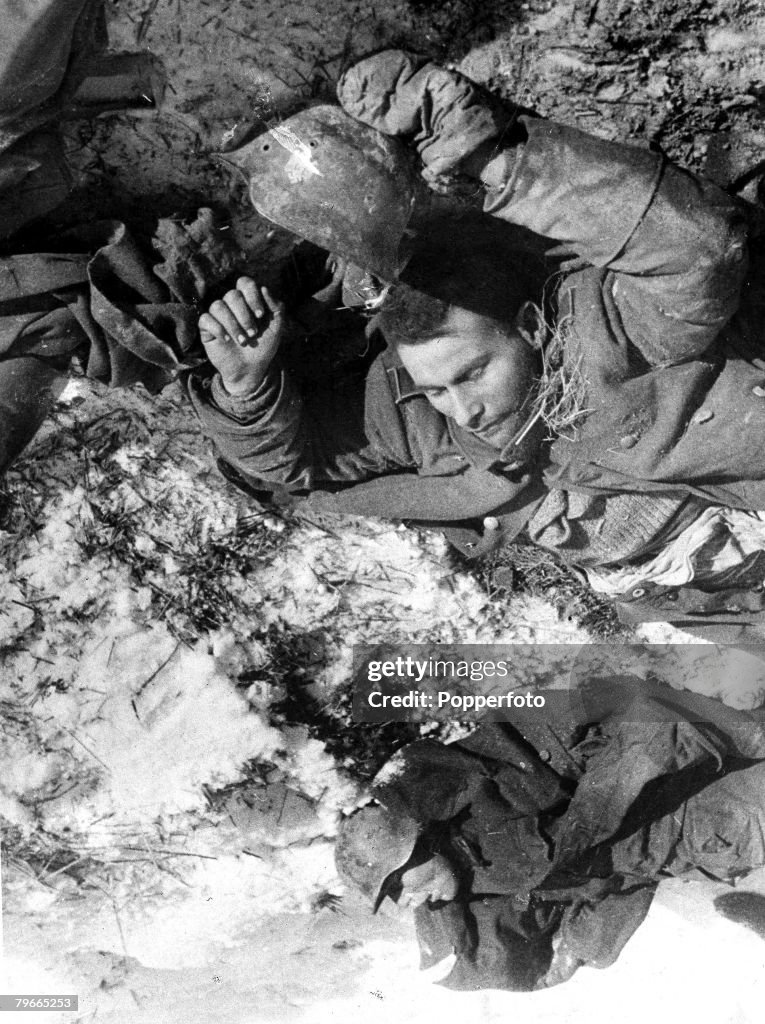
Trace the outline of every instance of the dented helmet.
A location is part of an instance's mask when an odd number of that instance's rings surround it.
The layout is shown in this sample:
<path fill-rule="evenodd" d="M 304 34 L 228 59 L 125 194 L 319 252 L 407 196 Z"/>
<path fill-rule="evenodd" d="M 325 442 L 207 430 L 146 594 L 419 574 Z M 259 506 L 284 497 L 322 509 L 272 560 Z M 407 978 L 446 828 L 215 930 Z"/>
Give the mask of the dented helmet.
<path fill-rule="evenodd" d="M 399 268 L 399 245 L 414 206 L 418 186 L 410 155 L 401 143 L 351 118 L 340 107 L 324 105 L 307 109 L 272 128 L 239 149 L 225 154 L 224 159 L 242 170 L 248 179 L 250 198 L 257 212 L 268 220 L 363 267 L 385 281 L 394 280 Z"/>
<path fill-rule="evenodd" d="M 404 866 L 411 857 L 419 835 L 420 827 L 416 821 L 407 815 L 393 814 L 383 806 L 366 806 L 345 820 L 335 847 L 335 858 L 338 871 L 342 876 L 350 879 L 371 901 L 376 912 L 385 895 L 384 887 L 386 881 L 392 873 Z"/>

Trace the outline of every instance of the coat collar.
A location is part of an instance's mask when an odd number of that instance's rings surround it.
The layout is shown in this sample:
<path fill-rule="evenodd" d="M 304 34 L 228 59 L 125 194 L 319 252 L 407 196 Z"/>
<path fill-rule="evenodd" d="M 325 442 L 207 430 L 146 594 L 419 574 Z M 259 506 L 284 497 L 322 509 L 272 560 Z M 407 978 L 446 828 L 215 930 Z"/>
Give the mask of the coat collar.
<path fill-rule="evenodd" d="M 417 386 L 412 379 L 408 372 L 398 360 L 396 355 L 396 361 L 391 365 L 387 367 L 387 374 L 388 374 L 396 404 L 399 404 L 411 398 L 420 396 L 425 397 L 424 389 Z"/>

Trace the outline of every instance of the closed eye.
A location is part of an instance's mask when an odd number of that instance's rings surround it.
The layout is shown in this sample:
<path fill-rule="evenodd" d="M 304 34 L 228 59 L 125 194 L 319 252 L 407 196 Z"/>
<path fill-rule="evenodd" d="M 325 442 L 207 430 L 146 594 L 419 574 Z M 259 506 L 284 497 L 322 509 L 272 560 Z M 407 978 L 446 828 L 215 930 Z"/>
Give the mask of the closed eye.
<path fill-rule="evenodd" d="M 464 378 L 465 381 L 472 382 L 479 380 L 483 375 L 487 366 L 483 364 L 472 369 Z"/>
<path fill-rule="evenodd" d="M 485 372 L 487 363 L 482 363 L 475 366 L 466 372 L 456 380 L 452 386 L 458 386 L 467 383 L 474 383 L 481 379 Z M 445 387 L 423 387 L 423 393 L 430 398 L 436 398 L 441 396 L 449 390 Z"/>

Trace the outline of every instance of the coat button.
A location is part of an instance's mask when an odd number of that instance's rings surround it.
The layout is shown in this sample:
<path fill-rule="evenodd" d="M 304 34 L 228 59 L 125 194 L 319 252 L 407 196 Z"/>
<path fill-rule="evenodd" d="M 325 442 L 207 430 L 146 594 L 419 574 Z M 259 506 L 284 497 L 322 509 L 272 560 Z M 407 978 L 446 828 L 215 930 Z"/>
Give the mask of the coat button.
<path fill-rule="evenodd" d="M 632 597 L 638 599 L 644 597 L 646 594 L 646 588 L 637 587 L 632 592 Z"/>
<path fill-rule="evenodd" d="M 618 444 L 621 449 L 629 449 L 635 446 L 639 439 L 639 435 L 634 433 L 623 436 L 620 438 Z"/>
<path fill-rule="evenodd" d="M 483 523 L 484 529 L 487 531 L 493 531 L 499 529 L 500 524 L 498 519 L 493 516 L 488 516 L 484 518 Z"/>
<path fill-rule="evenodd" d="M 714 411 L 706 409 L 700 409 L 693 417 L 691 422 L 694 424 L 702 424 L 709 421 L 714 418 Z"/>
<path fill-rule="evenodd" d="M 678 600 L 678 596 L 677 592 L 673 591 L 669 591 L 664 594 L 664 599 L 669 602 L 674 602 Z"/>
<path fill-rule="evenodd" d="M 542 761 L 546 763 L 550 761 L 551 757 L 550 751 L 545 749 L 539 750 L 539 756 Z"/>

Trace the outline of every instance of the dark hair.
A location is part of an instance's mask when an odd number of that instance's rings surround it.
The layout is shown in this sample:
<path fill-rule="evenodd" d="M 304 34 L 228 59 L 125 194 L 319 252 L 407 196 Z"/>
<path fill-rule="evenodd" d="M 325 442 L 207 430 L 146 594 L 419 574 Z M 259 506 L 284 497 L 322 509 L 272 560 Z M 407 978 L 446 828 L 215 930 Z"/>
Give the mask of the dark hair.
<path fill-rule="evenodd" d="M 460 307 L 503 324 L 511 323 L 522 304 L 528 300 L 540 302 L 547 272 L 539 243 L 529 233 L 484 215 L 463 215 L 428 221 L 419 228 L 410 260 L 397 283 L 392 286 L 381 308 L 378 322 L 384 336 L 393 344 L 415 344 L 432 339 L 444 325 L 452 307 Z"/>

